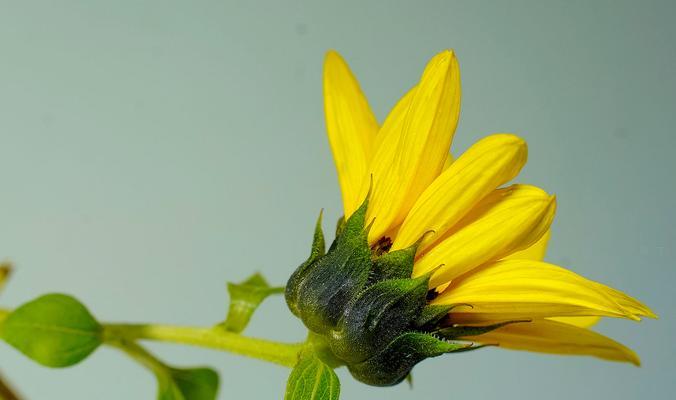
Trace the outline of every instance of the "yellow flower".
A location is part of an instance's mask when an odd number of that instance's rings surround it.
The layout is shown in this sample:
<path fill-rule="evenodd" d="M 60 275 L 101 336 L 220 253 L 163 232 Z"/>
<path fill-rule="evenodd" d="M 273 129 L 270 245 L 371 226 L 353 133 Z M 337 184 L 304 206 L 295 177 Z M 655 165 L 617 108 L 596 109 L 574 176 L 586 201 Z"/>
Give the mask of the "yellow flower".
<path fill-rule="evenodd" d="M 430 286 L 437 293 L 430 304 L 455 305 L 448 317 L 456 324 L 491 324 L 505 321 L 526 320 L 531 322 L 511 324 L 469 339 L 506 348 L 558 354 L 590 355 L 610 360 L 628 361 L 638 365 L 640 361 L 633 351 L 613 340 L 587 329 L 602 317 L 617 317 L 638 320 L 643 316 L 656 317 L 646 306 L 623 293 L 543 261 L 556 206 L 555 197 L 536 187 L 522 184 L 505 185 L 517 176 L 527 159 L 527 146 L 524 140 L 512 134 L 493 134 L 477 142 L 455 160 L 450 157 L 449 150 L 459 117 L 461 92 L 459 67 L 454 52 L 449 49 L 438 54 L 428 63 L 419 81 L 394 107 L 380 127 L 357 81 L 340 55 L 332 50 L 327 54 L 324 69 L 324 94 L 327 131 L 338 174 L 346 219 L 358 208 L 370 190 L 367 223 L 371 223 L 368 240 L 375 251 L 401 250 L 418 242 L 413 277 L 431 273 Z"/>

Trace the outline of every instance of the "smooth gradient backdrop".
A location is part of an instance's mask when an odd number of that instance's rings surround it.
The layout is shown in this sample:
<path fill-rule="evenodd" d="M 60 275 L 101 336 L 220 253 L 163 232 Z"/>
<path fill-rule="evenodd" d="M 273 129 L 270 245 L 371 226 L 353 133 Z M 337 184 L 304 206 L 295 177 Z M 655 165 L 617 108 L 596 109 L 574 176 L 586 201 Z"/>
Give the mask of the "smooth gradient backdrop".
<path fill-rule="evenodd" d="M 597 328 L 636 350 L 642 358 L 642 368 L 589 358 L 553 356 L 492 349 L 428 360 L 414 369 L 414 387 L 371 388 L 358 383 L 341 369 L 343 399 L 606 399 L 667 398 L 676 391 L 675 301 L 676 195 L 676 77 L 676 1 L 370 1 L 292 2 L 158 1 L 0 1 L 0 256 L 16 264 L 16 274 L 0 297 L 2 307 L 14 307 L 46 292 L 67 292 L 83 300 L 100 320 L 208 325 L 223 319 L 227 305 L 226 280 L 240 280 L 258 269 L 274 284 L 282 284 L 307 253 L 317 211 L 326 209 L 325 230 L 331 231 L 342 207 L 323 120 L 321 69 L 325 50 L 335 47 L 349 61 L 381 122 L 398 97 L 417 80 L 427 60 L 443 48 L 455 48 L 462 71 L 463 107 L 453 151 L 458 154 L 479 138 L 494 132 L 515 132 L 529 141 L 530 160 L 519 179 L 557 194 L 559 205 L 548 260 L 623 290 L 652 306 L 662 320 L 602 322 Z M 156 385 L 151 374 L 115 350 L 103 348 L 77 367 L 54 371 L 34 364 L 6 345 L 0 343 L 0 371 L 29 399 L 153 399 Z M 281 399 L 289 370 L 259 361 L 201 349 L 162 344 L 149 346 L 175 366 L 208 365 L 221 371 L 221 399 Z M 282 298 L 272 298 L 261 307 L 247 333 L 290 341 L 303 339 L 304 328 L 287 310 Z"/>

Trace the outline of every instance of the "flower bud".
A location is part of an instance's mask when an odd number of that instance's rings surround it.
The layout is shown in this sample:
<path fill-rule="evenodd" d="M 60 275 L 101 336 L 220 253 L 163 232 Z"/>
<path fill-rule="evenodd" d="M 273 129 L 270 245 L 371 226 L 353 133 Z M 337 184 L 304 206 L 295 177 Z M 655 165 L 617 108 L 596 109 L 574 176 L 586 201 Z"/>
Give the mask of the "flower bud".
<path fill-rule="evenodd" d="M 371 249 L 367 240 L 369 232 L 365 219 L 368 201 L 366 201 L 349 219 L 339 224 L 336 238 L 327 252 L 321 227 L 321 216 L 317 223 L 310 257 L 291 275 L 285 290 L 286 301 L 292 312 L 300 318 L 313 335 L 339 364 L 345 364 L 355 378 L 367 384 L 382 386 L 398 384 L 408 374 L 415 364 L 426 358 L 461 349 L 467 345 L 438 339 L 435 335 L 451 306 L 428 305 L 427 299 L 430 274 L 411 279 L 417 245 L 390 252 L 387 240 Z"/>

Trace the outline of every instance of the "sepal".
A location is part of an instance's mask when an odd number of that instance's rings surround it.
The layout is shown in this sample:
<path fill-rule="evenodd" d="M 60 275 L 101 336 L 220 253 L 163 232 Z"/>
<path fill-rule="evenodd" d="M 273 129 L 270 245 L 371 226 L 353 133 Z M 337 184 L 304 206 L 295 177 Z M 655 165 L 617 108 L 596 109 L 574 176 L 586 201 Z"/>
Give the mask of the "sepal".
<path fill-rule="evenodd" d="M 479 326 L 473 325 L 465 325 L 457 324 L 439 329 L 435 333 L 446 339 L 456 339 L 471 336 L 477 336 L 494 330 L 510 324 L 526 322 L 530 322 L 530 320 L 515 320 L 511 321 L 507 321 L 488 325 Z"/>
<path fill-rule="evenodd" d="M 365 361 L 359 363 L 348 365 L 348 369 L 355 379 L 367 384 L 375 386 L 390 386 L 395 385 L 405 379 L 415 365 L 426 358 L 435 357 L 447 353 L 464 349 L 471 345 L 460 343 L 446 342 L 426 333 L 410 332 L 401 335 L 391 342 L 384 350 Z"/>
<path fill-rule="evenodd" d="M 432 329 L 436 327 L 440 321 L 441 321 L 447 316 L 449 312 L 455 306 L 451 305 L 426 305 L 422 311 L 415 322 L 416 328 L 424 330 Z"/>
<path fill-rule="evenodd" d="M 334 331 L 330 343 L 333 352 L 340 358 L 349 362 L 360 362 L 382 349 L 415 321 L 426 303 L 426 296 L 429 277 L 425 276 L 415 279 L 397 279 L 382 281 L 371 286 L 362 292 L 350 306 L 345 316 L 339 323 L 338 330 Z"/>
<path fill-rule="evenodd" d="M 391 279 L 399 279 L 410 278 L 413 270 L 413 266 L 416 252 L 418 246 L 416 244 L 407 248 L 393 251 L 384 254 L 374 260 L 373 264 L 372 281 L 379 281 Z"/>
<path fill-rule="evenodd" d="M 363 205 L 348 219 L 340 235 L 326 254 L 310 264 L 301 271 L 297 270 L 287 284 L 287 302 L 290 308 L 295 309 L 307 328 L 316 333 L 325 333 L 335 328 L 339 320 L 345 312 L 347 305 L 363 288 L 367 281 L 371 265 L 370 254 L 365 226 L 365 219 L 367 200 Z"/>
<path fill-rule="evenodd" d="M 298 267 L 288 280 L 285 290 L 285 298 L 288 306 L 294 315 L 300 318 L 300 311 L 297 306 L 299 291 L 301 288 L 303 280 L 314 263 L 325 254 L 325 241 L 322 226 L 322 222 L 323 212 L 320 212 L 317 221 L 316 221 L 310 255 L 308 259 Z"/>

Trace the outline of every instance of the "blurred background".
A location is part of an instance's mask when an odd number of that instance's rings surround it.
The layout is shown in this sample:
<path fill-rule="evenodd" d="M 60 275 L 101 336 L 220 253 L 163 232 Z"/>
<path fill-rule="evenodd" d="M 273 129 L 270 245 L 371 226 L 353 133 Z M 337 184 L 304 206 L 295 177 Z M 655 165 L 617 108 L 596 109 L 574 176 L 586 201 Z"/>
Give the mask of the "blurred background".
<path fill-rule="evenodd" d="M 463 107 L 453 151 L 457 155 L 482 136 L 497 132 L 515 132 L 529 141 L 530 160 L 518 181 L 539 185 L 558 196 L 559 205 L 548 260 L 637 296 L 661 315 L 661 321 L 604 321 L 597 329 L 635 349 L 643 359 L 641 368 L 589 358 L 552 356 L 492 349 L 429 360 L 414 369 L 414 387 L 373 388 L 357 383 L 342 369 L 343 399 L 483 398 L 538 399 L 667 397 L 676 390 L 675 301 L 676 195 L 676 132 L 676 26 L 674 1 L 442 1 L 173 2 L 1 1 L 0 14 L 0 257 L 15 263 L 16 272 L 0 297 L 2 307 L 14 307 L 45 292 L 67 292 L 82 300 L 100 320 L 207 325 L 223 319 L 227 305 L 226 280 L 238 281 L 257 270 L 279 286 L 307 255 L 314 221 L 321 207 L 326 210 L 325 229 L 330 232 L 341 211 L 339 191 L 324 129 L 320 72 L 325 51 L 334 47 L 349 61 L 381 122 L 398 97 L 417 80 L 427 60 L 443 48 L 455 48 L 462 71 Z M 103 347 L 81 365 L 53 371 L 31 362 L 3 343 L 0 347 L 0 371 L 28 399 L 154 399 L 156 385 L 151 374 L 115 350 Z M 154 343 L 151 348 L 174 366 L 209 365 L 221 371 L 221 399 L 281 398 L 289 370 L 269 364 L 214 351 Z M 287 341 L 303 340 L 304 328 L 288 313 L 282 298 L 271 298 L 259 309 L 247 333 Z"/>

